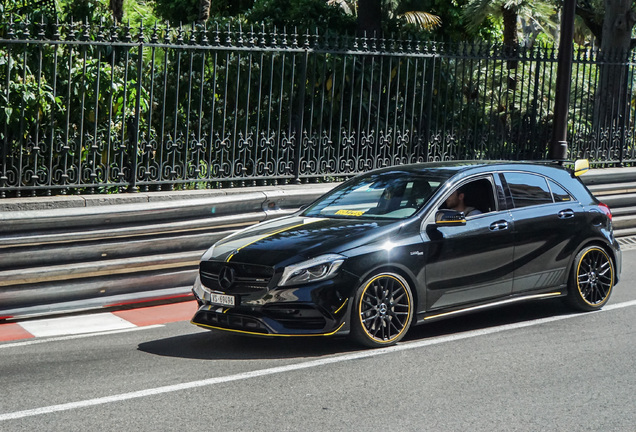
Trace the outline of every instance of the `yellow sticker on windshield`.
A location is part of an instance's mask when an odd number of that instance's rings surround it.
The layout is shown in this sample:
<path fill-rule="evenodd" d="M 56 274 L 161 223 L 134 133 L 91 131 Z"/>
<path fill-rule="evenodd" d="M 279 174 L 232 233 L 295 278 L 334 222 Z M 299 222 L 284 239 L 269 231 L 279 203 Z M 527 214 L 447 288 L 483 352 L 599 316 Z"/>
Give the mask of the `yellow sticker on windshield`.
<path fill-rule="evenodd" d="M 349 210 L 341 209 L 343 210 L 339 210 L 334 214 L 338 215 L 349 216 L 362 216 L 364 213 L 364 211 Z"/>

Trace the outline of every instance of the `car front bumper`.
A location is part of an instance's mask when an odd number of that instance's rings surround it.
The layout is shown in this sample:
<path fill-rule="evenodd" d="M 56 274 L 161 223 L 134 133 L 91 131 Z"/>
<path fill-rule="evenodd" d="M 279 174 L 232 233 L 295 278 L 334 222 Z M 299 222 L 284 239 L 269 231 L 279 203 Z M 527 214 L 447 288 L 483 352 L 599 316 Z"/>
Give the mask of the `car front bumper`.
<path fill-rule="evenodd" d="M 259 299 L 244 300 L 237 296 L 235 306 L 229 307 L 216 304 L 211 301 L 212 294 L 227 294 L 211 291 L 203 286 L 198 278 L 192 291 L 200 307 L 190 322 L 202 328 L 223 330 L 259 336 L 330 336 L 336 334 L 347 334 L 349 330 L 349 322 L 351 300 L 357 281 L 350 275 L 343 273 L 336 278 L 296 287 L 277 287 L 270 290 Z"/>

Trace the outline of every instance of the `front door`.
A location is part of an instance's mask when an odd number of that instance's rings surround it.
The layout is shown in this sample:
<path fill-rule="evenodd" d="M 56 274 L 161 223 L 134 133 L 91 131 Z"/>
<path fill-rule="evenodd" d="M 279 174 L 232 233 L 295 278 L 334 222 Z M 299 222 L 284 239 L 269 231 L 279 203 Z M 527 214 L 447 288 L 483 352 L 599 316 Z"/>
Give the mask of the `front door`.
<path fill-rule="evenodd" d="M 466 224 L 462 226 L 436 226 L 433 221 L 427 223 L 424 235 L 428 240 L 426 267 L 427 309 L 431 310 L 473 303 L 483 300 L 509 296 L 512 290 L 513 271 L 514 229 L 512 218 L 507 210 L 500 210 L 504 205 L 496 199 L 493 193 L 495 187 L 492 177 L 488 177 L 475 180 L 480 183 L 470 190 L 481 190 L 480 202 L 490 201 L 489 205 L 482 206 L 474 200 L 470 203 L 483 212 L 466 218 Z"/>

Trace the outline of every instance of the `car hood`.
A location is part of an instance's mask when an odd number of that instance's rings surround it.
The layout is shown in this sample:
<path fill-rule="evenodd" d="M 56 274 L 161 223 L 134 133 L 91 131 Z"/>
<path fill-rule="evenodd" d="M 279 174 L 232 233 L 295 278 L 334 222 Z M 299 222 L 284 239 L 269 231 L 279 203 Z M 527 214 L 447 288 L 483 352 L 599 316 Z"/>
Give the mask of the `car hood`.
<path fill-rule="evenodd" d="M 209 260 L 246 263 L 268 266 L 277 268 L 327 253 L 341 253 L 364 244 L 375 242 L 400 228 L 402 221 L 388 220 L 360 220 L 304 217 L 293 216 L 262 223 L 238 232 L 218 242 L 203 256 L 203 260 Z"/>

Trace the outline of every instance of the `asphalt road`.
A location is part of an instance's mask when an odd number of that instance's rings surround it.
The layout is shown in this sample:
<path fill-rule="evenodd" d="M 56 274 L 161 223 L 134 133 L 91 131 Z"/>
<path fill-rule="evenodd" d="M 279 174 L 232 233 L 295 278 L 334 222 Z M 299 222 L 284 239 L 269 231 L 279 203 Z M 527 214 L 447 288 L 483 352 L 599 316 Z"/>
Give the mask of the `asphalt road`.
<path fill-rule="evenodd" d="M 0 344 L 0 431 L 287 431 L 632 431 L 636 428 L 636 249 L 623 252 L 623 277 L 603 312 L 573 314 L 556 299 L 497 309 L 414 328 L 398 346 L 382 350 L 361 350 L 343 339 L 268 340 L 201 330 L 184 321 L 118 333 L 48 338 Z"/>

